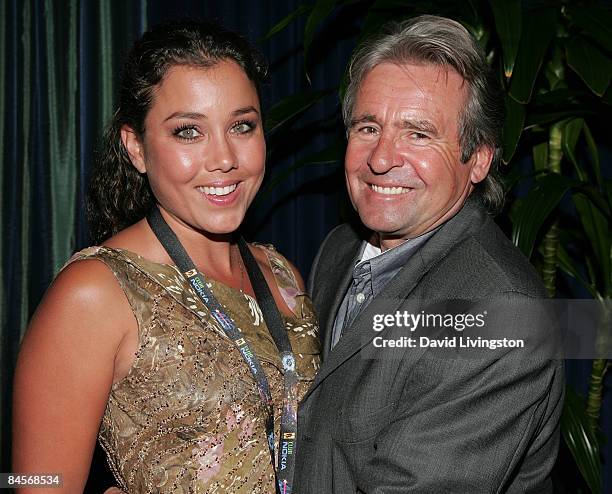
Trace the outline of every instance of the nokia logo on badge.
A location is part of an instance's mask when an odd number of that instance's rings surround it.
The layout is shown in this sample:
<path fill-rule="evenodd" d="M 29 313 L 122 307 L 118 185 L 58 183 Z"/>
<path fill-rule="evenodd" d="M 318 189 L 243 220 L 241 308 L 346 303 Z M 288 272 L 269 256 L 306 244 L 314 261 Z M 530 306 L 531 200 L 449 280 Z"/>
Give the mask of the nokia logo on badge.
<path fill-rule="evenodd" d="M 292 454 L 293 454 L 293 442 L 287 442 L 283 441 L 282 444 L 281 450 L 280 469 L 282 470 L 286 469 L 287 465 L 286 466 L 288 456 Z"/>

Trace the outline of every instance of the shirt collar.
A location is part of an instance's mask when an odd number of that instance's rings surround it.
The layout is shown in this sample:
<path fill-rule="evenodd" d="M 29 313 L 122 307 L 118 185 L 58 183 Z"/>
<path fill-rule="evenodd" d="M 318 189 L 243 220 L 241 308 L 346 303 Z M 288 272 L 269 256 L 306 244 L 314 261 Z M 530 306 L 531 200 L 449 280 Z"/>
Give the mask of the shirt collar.
<path fill-rule="evenodd" d="M 403 266 L 407 263 L 409 259 L 437 230 L 437 228 L 417 237 L 406 240 L 400 244 L 392 248 L 382 252 L 380 247 L 373 244 L 368 241 L 364 241 L 361 248 L 361 256 L 354 269 L 354 278 L 369 272 L 371 278 L 372 290 L 375 297 L 388 281 L 396 275 Z"/>

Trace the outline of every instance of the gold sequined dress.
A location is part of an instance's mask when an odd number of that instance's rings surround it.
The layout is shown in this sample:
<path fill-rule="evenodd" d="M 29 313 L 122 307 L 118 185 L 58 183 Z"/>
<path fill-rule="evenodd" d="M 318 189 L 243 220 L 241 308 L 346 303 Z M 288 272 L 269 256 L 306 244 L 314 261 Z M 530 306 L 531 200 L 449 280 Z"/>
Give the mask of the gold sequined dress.
<path fill-rule="evenodd" d="M 117 481 L 123 490 L 130 493 L 166 493 L 273 494 L 275 490 L 271 456 L 267 445 L 265 425 L 266 412 L 255 381 L 233 342 L 227 337 L 175 266 L 151 262 L 129 251 L 104 247 L 92 247 L 79 252 L 70 260 L 96 259 L 105 263 L 113 273 L 126 295 L 138 324 L 139 342 L 135 360 L 126 377 L 113 385 L 102 421 L 99 437 Z M 318 368 L 319 362 L 318 328 L 310 299 L 298 288 L 291 270 L 282 256 L 269 246 L 257 246 L 265 250 L 280 291 L 294 316 L 283 317 L 297 362 L 299 398 L 305 393 Z M 275 403 L 275 425 L 278 438 L 283 389 L 280 358 L 256 301 L 252 297 L 210 279 L 210 289 L 239 327 L 262 363 Z"/>

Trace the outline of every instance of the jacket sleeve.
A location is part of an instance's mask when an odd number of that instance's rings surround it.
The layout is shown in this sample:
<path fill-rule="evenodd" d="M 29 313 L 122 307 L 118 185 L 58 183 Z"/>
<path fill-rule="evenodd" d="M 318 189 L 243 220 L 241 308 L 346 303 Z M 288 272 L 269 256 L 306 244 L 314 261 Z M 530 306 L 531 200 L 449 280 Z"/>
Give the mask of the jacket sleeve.
<path fill-rule="evenodd" d="M 313 261 L 309 274 L 307 282 L 307 292 L 313 299 L 315 294 L 316 288 L 317 278 L 322 258 L 324 258 L 326 250 L 330 244 L 330 240 L 339 229 L 343 227 L 343 225 L 339 225 L 329 232 L 323 241 Z"/>

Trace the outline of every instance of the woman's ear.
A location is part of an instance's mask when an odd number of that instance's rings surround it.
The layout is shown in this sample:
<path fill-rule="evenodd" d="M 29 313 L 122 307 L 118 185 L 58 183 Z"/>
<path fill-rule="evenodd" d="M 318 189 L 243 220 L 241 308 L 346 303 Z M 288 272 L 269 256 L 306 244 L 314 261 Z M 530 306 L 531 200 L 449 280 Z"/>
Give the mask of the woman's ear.
<path fill-rule="evenodd" d="M 129 125 L 123 125 L 121 129 L 121 139 L 124 146 L 134 167 L 141 173 L 146 173 L 146 167 L 142 143 L 134 130 Z"/>

